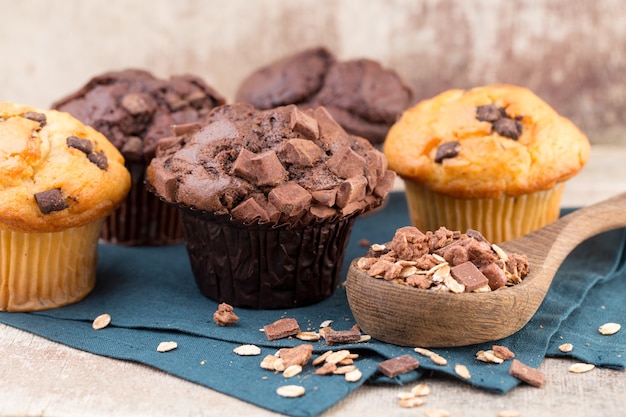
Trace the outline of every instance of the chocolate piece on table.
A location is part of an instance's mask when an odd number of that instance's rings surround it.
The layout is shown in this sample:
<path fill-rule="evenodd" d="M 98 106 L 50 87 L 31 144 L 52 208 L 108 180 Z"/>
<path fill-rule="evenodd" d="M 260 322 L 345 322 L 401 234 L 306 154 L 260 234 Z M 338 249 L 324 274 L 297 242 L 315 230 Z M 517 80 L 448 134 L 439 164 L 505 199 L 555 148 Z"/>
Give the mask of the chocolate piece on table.
<path fill-rule="evenodd" d="M 328 345 L 345 344 L 357 342 L 361 339 L 361 332 L 357 329 L 351 329 L 349 330 L 335 331 L 327 333 L 325 336 L 326 344 Z"/>
<path fill-rule="evenodd" d="M 290 318 L 284 318 L 278 320 L 271 324 L 264 326 L 264 331 L 266 336 L 269 341 L 274 340 L 292 336 L 300 332 L 300 328 L 298 323 L 296 319 Z"/>
<path fill-rule="evenodd" d="M 537 387 L 541 387 L 544 382 L 544 373 L 536 369 L 524 364 L 518 360 L 514 359 L 511 364 L 509 374 L 533 386 Z"/>
<path fill-rule="evenodd" d="M 489 284 L 489 281 L 481 271 L 470 261 L 465 262 L 455 266 L 450 269 L 450 273 L 455 280 L 465 286 L 465 291 L 470 292 Z"/>
<path fill-rule="evenodd" d="M 41 192 L 35 194 L 34 197 L 38 206 L 42 214 L 48 214 L 56 211 L 60 211 L 65 209 L 69 207 L 69 206 L 63 197 L 60 189 L 56 188 Z"/>
<path fill-rule="evenodd" d="M 81 151 L 86 154 L 89 154 L 93 152 L 93 146 L 90 140 L 74 136 L 70 136 L 66 138 L 67 146 L 73 148 L 77 149 Z"/>
<path fill-rule="evenodd" d="M 303 366 L 307 364 L 310 359 L 312 355 L 313 349 L 313 345 L 309 344 L 303 344 L 290 348 L 283 348 L 279 350 L 278 355 L 283 361 L 284 368 L 286 368 L 292 365 L 298 365 Z"/>
<path fill-rule="evenodd" d="M 437 163 L 441 163 L 444 159 L 449 158 L 453 158 L 457 156 L 459 152 L 460 144 L 459 142 L 454 141 L 452 142 L 445 142 L 440 145 L 437 149 L 434 161 Z"/>
<path fill-rule="evenodd" d="M 233 324 L 239 321 L 239 317 L 235 314 L 232 306 L 226 303 L 220 303 L 217 310 L 214 312 L 213 317 L 214 322 L 220 326 L 228 326 Z"/>
<path fill-rule="evenodd" d="M 398 357 L 397 357 L 383 361 L 378 364 L 378 370 L 388 377 L 393 378 L 400 374 L 406 373 L 419 367 L 419 361 L 411 356 L 409 355 L 403 355 Z"/>

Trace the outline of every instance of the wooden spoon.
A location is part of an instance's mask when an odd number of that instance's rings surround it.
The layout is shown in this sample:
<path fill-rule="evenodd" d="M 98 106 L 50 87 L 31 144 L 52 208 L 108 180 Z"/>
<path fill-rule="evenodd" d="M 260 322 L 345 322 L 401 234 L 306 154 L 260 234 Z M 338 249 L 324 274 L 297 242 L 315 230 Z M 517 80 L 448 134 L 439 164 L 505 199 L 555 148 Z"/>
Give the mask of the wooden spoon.
<path fill-rule="evenodd" d="M 348 271 L 346 285 L 348 302 L 357 323 L 364 332 L 381 341 L 404 346 L 435 347 L 462 346 L 501 339 L 518 331 L 532 318 L 544 298 L 559 267 L 571 251 L 583 241 L 600 233 L 626 226 L 626 192 L 604 201 L 577 210 L 540 229 L 519 238 L 498 245 L 507 251 L 528 255 L 529 273 L 520 284 L 485 293 L 451 293 L 420 289 L 370 277 L 356 266 L 357 259 L 353 260 Z"/>

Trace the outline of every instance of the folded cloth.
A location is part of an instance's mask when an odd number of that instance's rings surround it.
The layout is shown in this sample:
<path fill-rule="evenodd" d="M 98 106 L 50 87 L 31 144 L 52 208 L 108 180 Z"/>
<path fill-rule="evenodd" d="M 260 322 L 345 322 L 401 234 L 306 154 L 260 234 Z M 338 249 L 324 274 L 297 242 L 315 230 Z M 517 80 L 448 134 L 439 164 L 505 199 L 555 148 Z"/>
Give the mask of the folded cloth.
<path fill-rule="evenodd" d="M 267 409 L 291 416 L 315 416 L 325 411 L 364 383 L 407 383 L 422 377 L 426 369 L 455 376 L 454 365 L 463 363 L 472 375 L 466 382 L 487 390 L 504 393 L 515 387 L 520 381 L 509 375 L 510 360 L 498 365 L 477 361 L 474 356 L 478 350 L 490 349 L 494 344 L 506 346 L 514 352 L 517 359 L 536 368 L 546 355 L 573 357 L 601 366 L 624 370 L 626 363 L 626 330 L 610 336 L 600 335 L 597 327 L 606 322 L 620 322 L 626 315 L 626 306 L 622 301 L 626 295 L 626 229 L 603 233 L 581 244 L 563 263 L 544 301 L 533 319 L 519 332 L 500 341 L 458 348 L 431 349 L 448 360 L 446 366 L 437 365 L 409 347 L 399 347 L 374 340 L 350 345 L 327 346 L 324 341 L 306 342 L 293 338 L 269 341 L 260 328 L 282 317 L 295 317 L 303 330 L 317 330 L 323 321 L 333 320 L 331 327 L 336 330 L 347 330 L 355 324 L 346 300 L 345 289 L 340 286 L 332 297 L 316 305 L 287 310 L 260 310 L 234 309 L 240 320 L 236 325 L 219 327 L 211 320 L 218 303 L 202 296 L 195 285 L 184 246 L 142 247 L 100 246 L 96 288 L 85 300 L 69 306 L 35 313 L 0 313 L 0 322 L 25 330 L 60 343 L 100 355 L 142 363 Z M 315 375 L 313 365 L 306 365 L 302 373 L 290 379 L 260 367 L 261 359 L 283 347 L 292 347 L 304 343 L 314 344 L 314 358 L 326 350 L 348 349 L 360 355 L 355 364 L 364 375 L 358 382 L 348 382 L 340 375 L 324 376 Z M 397 228 L 410 223 L 403 194 L 393 193 L 384 209 L 358 219 L 353 230 L 346 257 L 344 273 L 351 259 L 363 255 L 367 249 L 358 242 L 364 238 L 373 243 L 385 243 L 391 239 Z M 419 369 L 389 380 L 376 369 L 380 361 L 407 354 L 421 361 Z M 301 384 L 307 392 L 300 398 L 282 398 L 274 392 L 280 385 Z M 262 349 L 261 356 L 237 356 L 232 350 L 243 344 L 255 344 Z M 108 327 L 96 331 L 91 328 L 92 320 L 102 313 L 109 313 L 113 319 Z M 160 354 L 155 348 L 162 341 L 175 341 L 179 346 L 174 350 Z M 562 353 L 557 346 L 566 342 L 575 345 L 570 353 Z"/>

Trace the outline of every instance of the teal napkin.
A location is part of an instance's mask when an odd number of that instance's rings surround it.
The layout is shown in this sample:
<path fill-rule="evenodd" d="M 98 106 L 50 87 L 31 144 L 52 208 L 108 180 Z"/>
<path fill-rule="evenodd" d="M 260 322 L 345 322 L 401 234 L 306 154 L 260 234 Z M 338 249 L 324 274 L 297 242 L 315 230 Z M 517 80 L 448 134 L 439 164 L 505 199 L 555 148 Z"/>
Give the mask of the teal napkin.
<path fill-rule="evenodd" d="M 546 298 L 534 318 L 517 334 L 496 342 L 451 349 L 432 349 L 449 361 L 447 366 L 438 366 L 414 352 L 411 347 L 400 347 L 373 340 L 364 343 L 329 347 L 323 342 L 305 342 L 295 339 L 268 340 L 258 329 L 282 317 L 295 317 L 303 329 L 317 330 L 322 321 L 332 320 L 335 331 L 349 329 L 355 322 L 347 304 L 345 290 L 341 286 L 331 298 L 316 305 L 288 310 L 257 310 L 235 309 L 241 320 L 235 326 L 219 327 L 211 320 L 218 303 L 201 296 L 195 285 L 184 246 L 178 245 L 155 248 L 100 245 L 96 288 L 87 298 L 78 303 L 58 309 L 34 313 L 0 313 L 0 322 L 82 350 L 109 357 L 142 363 L 267 409 L 293 417 L 318 415 L 365 383 L 390 383 L 405 384 L 423 377 L 427 370 L 456 376 L 453 369 L 456 363 L 466 365 L 472 376 L 467 382 L 483 389 L 504 393 L 521 383 L 508 374 L 509 362 L 498 365 L 475 361 L 475 353 L 494 344 L 505 345 L 515 352 L 517 359 L 536 368 L 546 356 L 569 356 L 601 366 L 622 370 L 626 365 L 626 330 L 609 337 L 600 335 L 597 328 L 607 321 L 621 322 L 626 315 L 626 276 L 625 229 L 602 234 L 583 243 L 569 256 L 560 269 Z M 317 376 L 309 364 L 299 376 L 289 379 L 259 367 L 261 359 L 282 347 L 291 347 L 303 343 L 313 343 L 314 357 L 328 349 L 345 348 L 360 354 L 356 364 L 363 374 L 361 381 L 349 383 L 339 376 Z M 344 273 L 350 260 L 364 254 L 367 249 L 357 244 L 361 238 L 380 244 L 390 240 L 397 228 L 410 223 L 403 194 L 393 193 L 384 209 L 357 219 L 347 250 Z M 377 364 L 383 360 L 408 353 L 421 361 L 419 369 L 392 379 L 385 377 L 377 371 Z M 296 383 L 307 388 L 304 396 L 293 399 L 279 397 L 275 392 L 277 387 Z M 232 352 L 240 344 L 254 344 L 262 348 L 261 356 L 242 357 Z M 91 328 L 92 319 L 103 313 L 108 313 L 113 317 L 110 327 L 96 331 Z M 176 341 L 179 348 L 165 353 L 156 352 L 156 346 L 163 341 Z M 562 353 L 557 347 L 565 341 L 575 346 L 571 353 Z"/>

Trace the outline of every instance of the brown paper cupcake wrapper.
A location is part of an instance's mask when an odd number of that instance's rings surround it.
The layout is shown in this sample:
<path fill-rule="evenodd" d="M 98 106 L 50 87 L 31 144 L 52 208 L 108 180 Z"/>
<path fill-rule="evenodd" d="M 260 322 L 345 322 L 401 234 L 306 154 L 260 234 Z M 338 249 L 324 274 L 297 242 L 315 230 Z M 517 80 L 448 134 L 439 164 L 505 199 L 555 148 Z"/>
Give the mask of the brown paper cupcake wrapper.
<path fill-rule="evenodd" d="M 92 290 L 95 284 L 98 240 L 101 231 L 103 219 L 87 225 L 53 233 L 24 233 L 0 230 L 0 311 L 35 311 L 53 308 L 73 303 L 82 299 Z"/>
<path fill-rule="evenodd" d="M 458 199 L 434 192 L 421 185 L 405 180 L 407 203 L 412 224 L 422 231 L 435 230 L 442 226 L 452 230 L 459 230 L 463 232 L 469 228 L 480 231 L 490 242 L 497 243 L 513 239 L 533 231 L 559 218 L 561 199 L 565 183 L 559 183 L 553 188 L 515 197 L 504 196 L 499 199 Z"/>
<path fill-rule="evenodd" d="M 200 291 L 209 298 L 235 306 L 257 309 L 293 308 L 312 304 L 324 300 L 332 295 L 339 283 L 346 248 L 356 216 L 309 226 L 295 227 L 250 224 L 246 225 L 231 219 L 230 216 L 216 216 L 204 212 L 181 208 L 181 212 L 187 248 L 193 272 Z"/>
<path fill-rule="evenodd" d="M 144 185 L 145 173 L 145 164 L 134 164 L 127 167 L 131 170 L 132 184 L 129 193 L 124 201 L 106 220 L 103 228 L 101 237 L 104 241 L 114 244 L 134 246 L 141 245 L 149 245 L 154 246 L 181 243 L 184 238 L 182 227 L 178 210 L 148 191 Z"/>

